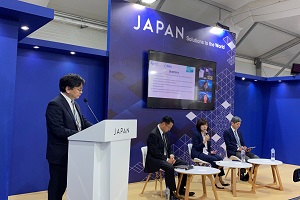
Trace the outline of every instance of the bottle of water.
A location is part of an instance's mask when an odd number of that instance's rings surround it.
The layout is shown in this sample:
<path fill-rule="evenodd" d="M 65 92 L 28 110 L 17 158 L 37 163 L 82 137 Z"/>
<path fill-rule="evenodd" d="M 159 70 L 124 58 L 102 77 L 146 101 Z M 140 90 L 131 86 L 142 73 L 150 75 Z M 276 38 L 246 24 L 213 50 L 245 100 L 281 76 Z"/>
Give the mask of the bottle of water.
<path fill-rule="evenodd" d="M 243 163 L 247 162 L 245 160 L 245 150 L 243 148 L 241 151 L 241 157 L 242 163 Z"/>
<path fill-rule="evenodd" d="M 167 186 L 166 188 L 165 193 L 165 200 L 170 200 L 170 190 Z"/>
<path fill-rule="evenodd" d="M 273 147 L 271 150 L 271 160 L 274 161 L 275 161 L 275 149 Z"/>

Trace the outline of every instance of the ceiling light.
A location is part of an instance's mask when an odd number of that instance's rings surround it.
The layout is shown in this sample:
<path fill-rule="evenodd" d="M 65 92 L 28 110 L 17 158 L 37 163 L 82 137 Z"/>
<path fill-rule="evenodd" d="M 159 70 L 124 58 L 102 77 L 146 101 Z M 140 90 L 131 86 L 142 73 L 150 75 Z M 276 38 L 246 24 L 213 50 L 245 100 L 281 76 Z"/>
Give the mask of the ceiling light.
<path fill-rule="evenodd" d="M 134 7 L 139 10 L 145 9 L 145 6 L 140 4 L 133 4 Z"/>
<path fill-rule="evenodd" d="M 245 80 L 245 77 L 242 77 L 242 80 Z"/>
<path fill-rule="evenodd" d="M 151 4 L 155 2 L 157 0 L 141 0 L 142 3 Z"/>
<path fill-rule="evenodd" d="M 35 46 L 32 48 L 36 49 L 39 49 L 39 46 Z"/>
<path fill-rule="evenodd" d="M 27 26 L 22 26 L 21 29 L 25 31 L 29 30 L 29 27 Z"/>
<path fill-rule="evenodd" d="M 258 80 L 255 79 L 254 81 L 256 82 Z"/>
<path fill-rule="evenodd" d="M 72 51 L 70 53 L 71 55 L 75 55 L 76 53 Z"/>
<path fill-rule="evenodd" d="M 224 30 L 220 28 L 216 27 L 212 27 L 210 30 L 210 33 L 218 35 L 222 34 Z"/>
<path fill-rule="evenodd" d="M 278 80 L 278 82 L 283 82 L 280 80 Z"/>

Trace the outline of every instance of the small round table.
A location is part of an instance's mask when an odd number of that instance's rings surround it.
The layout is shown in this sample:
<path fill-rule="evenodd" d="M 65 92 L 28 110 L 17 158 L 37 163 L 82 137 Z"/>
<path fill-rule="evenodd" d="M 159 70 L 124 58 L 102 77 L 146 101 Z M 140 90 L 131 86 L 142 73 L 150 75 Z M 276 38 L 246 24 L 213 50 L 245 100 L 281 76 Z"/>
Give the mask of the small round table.
<path fill-rule="evenodd" d="M 255 192 L 255 188 L 262 187 L 267 187 L 280 190 L 281 191 L 283 191 L 283 188 L 281 180 L 277 166 L 283 164 L 282 161 L 268 159 L 264 159 L 258 158 L 256 159 L 249 159 L 248 162 L 253 164 L 252 171 L 251 173 L 253 174 L 252 187 L 253 192 Z M 273 178 L 273 184 L 259 185 L 256 184 L 257 172 L 260 165 L 270 165 L 271 167 Z M 254 169 L 254 174 L 253 172 Z M 277 181 L 278 179 L 278 183 Z"/>
<path fill-rule="evenodd" d="M 236 161 L 218 161 L 215 163 L 219 166 L 224 167 L 228 167 L 231 171 L 231 190 L 234 197 L 236 197 L 236 169 L 247 168 L 249 168 L 253 166 L 249 163 L 245 163 Z M 249 177 L 251 177 L 251 173 L 250 171 Z"/>
<path fill-rule="evenodd" d="M 183 174 L 187 174 L 187 178 L 185 196 L 184 200 L 188 200 L 189 197 L 190 183 L 194 175 L 201 175 L 202 177 L 203 194 L 201 198 L 201 199 L 207 197 L 207 195 L 205 181 L 206 176 L 210 179 L 215 199 L 218 200 L 218 196 L 217 195 L 215 186 L 215 182 L 212 176 L 212 175 L 220 173 L 220 170 L 215 168 L 200 166 L 194 166 L 193 169 L 190 169 L 188 170 L 176 168 L 175 171 L 179 173 L 180 173 L 177 189 L 176 193 L 179 194 L 179 190 L 181 183 Z"/>

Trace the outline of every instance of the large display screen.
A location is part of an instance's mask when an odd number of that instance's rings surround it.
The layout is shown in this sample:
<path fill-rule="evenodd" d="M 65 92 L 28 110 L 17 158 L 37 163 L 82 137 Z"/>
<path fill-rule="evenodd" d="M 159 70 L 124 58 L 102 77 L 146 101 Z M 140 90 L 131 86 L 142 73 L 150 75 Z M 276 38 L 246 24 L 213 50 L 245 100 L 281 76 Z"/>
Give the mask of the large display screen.
<path fill-rule="evenodd" d="M 148 86 L 147 107 L 154 108 L 190 109 L 203 110 L 210 110 L 214 109 L 215 101 L 216 64 L 215 62 L 183 56 L 162 52 L 152 50 L 148 50 Z"/>

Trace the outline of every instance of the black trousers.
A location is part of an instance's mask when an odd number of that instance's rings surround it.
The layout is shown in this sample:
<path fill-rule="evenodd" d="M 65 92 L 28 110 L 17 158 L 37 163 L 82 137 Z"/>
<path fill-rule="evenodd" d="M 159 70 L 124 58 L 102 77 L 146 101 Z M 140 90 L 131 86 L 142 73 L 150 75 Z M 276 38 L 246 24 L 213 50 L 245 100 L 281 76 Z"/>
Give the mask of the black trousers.
<path fill-rule="evenodd" d="M 62 197 L 66 189 L 67 183 L 67 165 L 58 165 L 49 163 L 50 178 L 48 188 L 48 200 L 62 200 Z"/>
<path fill-rule="evenodd" d="M 166 161 L 161 161 L 161 166 L 160 168 L 164 170 L 165 174 L 165 179 L 166 185 L 170 190 L 171 191 L 176 191 L 176 186 L 174 172 L 174 166 L 183 165 L 187 165 L 187 163 L 186 162 L 179 159 L 177 159 L 175 163 L 172 165 Z M 188 175 L 184 174 L 182 180 L 179 191 L 180 190 L 181 192 L 184 188 L 186 184 L 187 176 Z"/>

